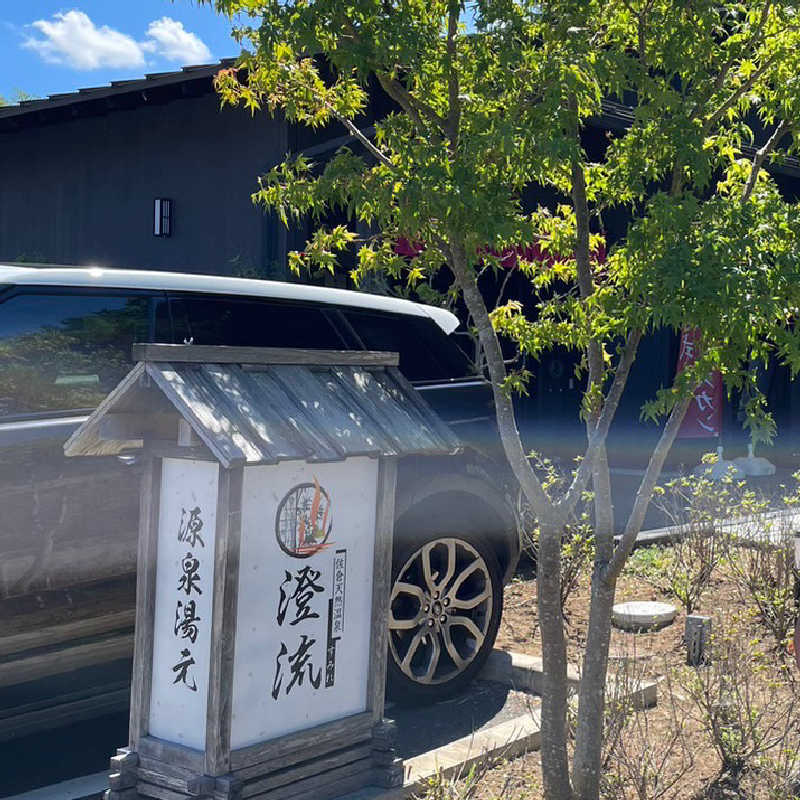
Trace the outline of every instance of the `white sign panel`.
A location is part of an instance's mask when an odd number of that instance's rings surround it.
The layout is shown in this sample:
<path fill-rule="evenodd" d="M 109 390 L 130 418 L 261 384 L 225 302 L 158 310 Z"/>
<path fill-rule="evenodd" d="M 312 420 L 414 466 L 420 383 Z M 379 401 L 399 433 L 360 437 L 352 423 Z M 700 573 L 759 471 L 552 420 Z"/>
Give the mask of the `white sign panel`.
<path fill-rule="evenodd" d="M 149 733 L 156 737 L 201 750 L 205 748 L 207 698 L 210 657 L 216 515 L 219 467 L 215 463 L 165 458 L 163 462 L 159 519 L 151 699 Z"/>
<path fill-rule="evenodd" d="M 294 462 L 245 469 L 232 716 L 232 748 L 238 748 L 365 711 L 369 660 L 374 542 L 378 462 L 368 458 L 353 458 L 341 463 L 313 464 Z"/>

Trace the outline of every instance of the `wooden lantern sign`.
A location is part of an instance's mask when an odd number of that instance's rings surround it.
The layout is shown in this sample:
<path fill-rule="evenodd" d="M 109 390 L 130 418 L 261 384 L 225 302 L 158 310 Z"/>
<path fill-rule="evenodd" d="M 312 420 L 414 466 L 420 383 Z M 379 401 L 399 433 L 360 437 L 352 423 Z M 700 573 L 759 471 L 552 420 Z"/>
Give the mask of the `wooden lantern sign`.
<path fill-rule="evenodd" d="M 397 354 L 138 344 L 133 353 L 138 364 L 64 446 L 68 456 L 119 454 L 142 448 L 145 468 L 141 494 L 135 646 L 129 745 L 112 759 L 109 800 L 142 796 L 171 800 L 189 797 L 289 799 L 334 797 L 369 785 L 392 785 L 402 780 L 402 765 L 393 757 L 383 721 L 396 459 L 406 454 L 453 454 L 459 442 L 397 370 Z"/>

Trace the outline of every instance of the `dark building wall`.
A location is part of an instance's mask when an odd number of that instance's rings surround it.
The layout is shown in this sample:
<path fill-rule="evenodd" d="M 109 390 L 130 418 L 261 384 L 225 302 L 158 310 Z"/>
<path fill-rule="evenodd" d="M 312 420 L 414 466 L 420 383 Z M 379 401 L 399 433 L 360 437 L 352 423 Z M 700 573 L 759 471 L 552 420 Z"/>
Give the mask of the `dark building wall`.
<path fill-rule="evenodd" d="M 175 85 L 110 99 L 128 108 L 84 109 L 78 106 L 30 113 L 15 131 L 6 118 L 0 128 L 0 261 L 22 261 L 178 270 L 287 279 L 286 250 L 303 247 L 309 227 L 296 224 L 290 231 L 250 202 L 259 175 L 292 152 L 312 148 L 315 160 L 321 160 L 344 132 L 338 125 L 322 131 L 288 126 L 282 118 L 221 107 L 209 77 L 189 81 L 182 89 Z M 586 435 L 576 413 L 579 402 L 579 382 L 574 379 L 575 354 L 553 353 L 529 367 L 534 374 L 531 397 L 520 404 L 521 425 L 532 432 L 535 449 L 550 450 L 554 442 L 579 451 Z M 658 433 L 657 425 L 639 423 L 641 404 L 673 379 L 677 349 L 677 334 L 663 331 L 644 340 L 611 436 L 612 463 L 643 464 Z M 779 439 L 794 460 L 800 436 L 800 381 L 790 382 L 785 370 L 773 370 L 766 388 L 779 425 Z M 170 239 L 153 236 L 153 200 L 165 196 L 174 201 L 174 230 Z M 603 157 L 608 119 L 586 129 L 582 143 L 597 161 Z M 743 449 L 744 442 L 735 398 L 725 406 L 725 440 Z M 365 128 L 392 109 L 386 97 L 373 87 L 369 107 L 359 123 Z M 603 226 L 612 244 L 625 234 L 629 216 L 624 210 L 604 214 Z M 533 185 L 524 194 L 525 206 L 551 205 L 564 199 Z M 797 172 L 778 176 L 786 197 L 797 197 Z M 529 303 L 529 288 L 522 281 L 509 283 L 507 294 Z M 707 449 L 708 440 L 692 443 L 692 450 Z M 341 272 L 336 279 L 325 277 L 324 282 L 345 284 Z M 494 287 L 481 284 L 490 300 Z M 697 457 L 692 451 L 685 463 Z"/>
<path fill-rule="evenodd" d="M 141 104 L 136 108 L 0 133 L 0 260 L 172 269 L 229 274 L 248 272 L 281 277 L 285 249 L 285 230 L 250 202 L 259 175 L 287 153 L 287 126 L 282 119 L 228 108 L 220 110 L 218 98 L 211 93 L 155 105 Z M 171 238 L 153 236 L 153 206 L 155 197 L 168 197 L 174 201 L 174 229 Z"/>

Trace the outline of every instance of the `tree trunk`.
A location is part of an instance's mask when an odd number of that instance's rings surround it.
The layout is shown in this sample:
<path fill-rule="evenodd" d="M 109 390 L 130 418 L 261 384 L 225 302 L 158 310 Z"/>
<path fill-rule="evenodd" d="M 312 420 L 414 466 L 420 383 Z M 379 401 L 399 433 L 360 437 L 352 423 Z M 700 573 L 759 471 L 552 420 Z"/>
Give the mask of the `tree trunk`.
<path fill-rule="evenodd" d="M 603 445 L 598 454 L 594 467 L 592 480 L 594 495 L 595 539 L 597 543 L 602 536 L 613 536 L 615 524 L 615 519 L 606 446 Z"/>
<path fill-rule="evenodd" d="M 544 790 L 544 797 L 548 800 L 569 800 L 573 797 L 569 777 L 566 712 L 568 699 L 566 642 L 564 633 L 563 616 L 560 600 L 562 527 L 558 522 L 540 520 L 540 532 L 537 565 L 537 585 L 539 620 L 542 642 L 543 673 L 542 681 L 541 742 L 541 756 Z"/>
<path fill-rule="evenodd" d="M 615 582 L 608 583 L 603 577 L 603 569 L 613 554 L 614 518 L 607 455 L 605 445 L 598 458 L 593 476 L 595 495 L 595 564 L 592 577 L 590 611 L 586 646 L 582 666 L 576 743 L 573 761 L 572 781 L 576 800 L 599 800 L 600 775 L 605 706 L 605 688 L 610 638 L 611 613 L 615 594 Z"/>
<path fill-rule="evenodd" d="M 599 800 L 600 777 L 605 707 L 605 693 L 611 625 L 611 617 L 616 587 L 614 582 L 608 583 L 602 575 L 602 561 L 597 557 L 592 579 L 590 612 L 586 648 L 584 655 L 579 694 L 579 707 L 572 777 L 576 800 Z"/>
<path fill-rule="evenodd" d="M 533 470 L 524 449 L 516 422 L 516 417 L 512 399 L 504 384 L 507 374 L 500 344 L 491 322 L 485 302 L 478 286 L 476 276 L 467 258 L 464 246 L 459 243 L 440 242 L 440 246 L 454 275 L 457 286 L 461 290 L 468 311 L 473 320 L 486 361 L 493 392 L 498 430 L 506 458 L 526 498 L 537 517 L 546 515 L 557 517 L 555 506 L 548 497 Z"/>
<path fill-rule="evenodd" d="M 599 800 L 600 766 L 604 723 L 605 687 L 610 636 L 610 619 L 616 587 L 603 581 L 602 568 L 612 557 L 613 547 L 614 517 L 606 445 L 602 443 L 592 467 L 592 484 L 594 493 L 595 563 L 592 580 L 588 636 L 583 660 L 579 696 L 578 724 L 572 776 L 574 796 L 582 800 Z M 577 280 L 581 298 L 586 301 L 595 291 L 594 277 L 591 270 L 589 212 L 583 160 L 576 154 L 572 166 L 572 198 L 576 219 L 577 244 L 576 251 Z M 588 441 L 595 431 L 602 410 L 601 391 L 605 373 L 600 342 L 591 339 L 587 348 L 588 377 L 587 396 L 589 401 L 586 424 Z M 580 153 L 580 129 L 577 100 L 573 94 L 568 102 L 575 116 L 575 144 Z"/>
<path fill-rule="evenodd" d="M 613 531 L 597 532 L 595 568 L 592 580 L 590 615 L 580 688 L 578 722 L 572 776 L 576 800 L 599 800 L 604 717 L 605 695 L 612 612 L 617 578 L 634 544 L 665 460 L 691 400 L 687 398 L 678 402 L 670 415 L 641 482 L 632 511 L 627 523 L 623 540 L 614 548 Z"/>
<path fill-rule="evenodd" d="M 476 328 L 484 351 L 492 384 L 499 432 L 507 459 L 540 525 L 540 538 L 537 565 L 538 604 L 542 639 L 543 663 L 541 755 L 546 800 L 572 800 L 568 762 L 566 717 L 567 701 L 567 658 L 560 595 L 561 573 L 561 538 L 564 527 L 563 521 L 543 489 L 526 456 L 516 424 L 512 400 L 503 385 L 506 375 L 501 349 L 473 271 L 461 244 L 440 242 Z"/>

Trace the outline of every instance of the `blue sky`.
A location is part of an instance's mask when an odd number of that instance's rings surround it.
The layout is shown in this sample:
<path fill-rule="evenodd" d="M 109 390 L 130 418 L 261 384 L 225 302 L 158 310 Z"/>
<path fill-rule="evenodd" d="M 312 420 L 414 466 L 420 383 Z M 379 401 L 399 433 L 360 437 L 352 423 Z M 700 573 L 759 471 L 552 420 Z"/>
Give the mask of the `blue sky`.
<path fill-rule="evenodd" d="M 203 63 L 237 55 L 240 48 L 230 37 L 230 23 L 207 6 L 199 6 L 192 0 L 70 0 L 28 0 L 22 3 L 0 0 L 0 95 L 10 102 L 18 90 L 40 97 L 84 87 L 102 85 L 112 80 L 140 77 L 145 73 L 172 70 L 191 63 Z"/>

